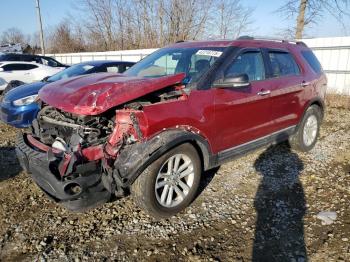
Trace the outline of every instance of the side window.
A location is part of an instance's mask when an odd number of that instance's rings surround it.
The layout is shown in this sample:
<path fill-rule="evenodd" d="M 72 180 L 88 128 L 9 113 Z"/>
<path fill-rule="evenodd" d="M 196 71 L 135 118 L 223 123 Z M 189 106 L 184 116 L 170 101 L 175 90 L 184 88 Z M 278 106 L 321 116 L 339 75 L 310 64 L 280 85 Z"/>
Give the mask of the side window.
<path fill-rule="evenodd" d="M 33 62 L 42 64 L 46 65 L 48 64 L 43 62 L 46 60 L 44 60 L 39 57 L 32 57 L 30 61 L 34 61 Z"/>
<path fill-rule="evenodd" d="M 272 69 L 272 76 L 275 77 L 287 76 L 294 75 L 298 75 L 300 74 L 300 70 L 296 62 L 290 53 L 286 52 L 270 51 L 269 53 L 269 57 Z"/>
<path fill-rule="evenodd" d="M 323 70 L 321 65 L 320 63 L 312 51 L 311 50 L 309 51 L 301 51 L 302 55 L 305 59 L 309 65 L 313 70 L 314 71 L 318 74 L 322 73 Z"/>
<path fill-rule="evenodd" d="M 58 63 L 53 59 L 49 58 L 44 57 L 46 58 L 40 58 L 42 59 L 42 63 L 51 67 L 58 67 Z"/>
<path fill-rule="evenodd" d="M 118 65 L 107 65 L 106 68 L 106 72 L 113 73 L 119 73 L 119 69 Z"/>
<path fill-rule="evenodd" d="M 105 72 L 112 73 L 118 73 L 119 71 L 119 69 L 117 65 L 116 65 L 110 64 L 112 65 L 105 65 L 96 67 L 92 70 L 89 71 L 89 73 L 107 73 Z"/>
<path fill-rule="evenodd" d="M 107 69 L 105 65 L 101 66 L 98 66 L 94 67 L 91 71 L 90 69 L 88 73 L 103 73 L 107 72 Z M 84 72 L 87 73 L 87 71 Z"/>
<path fill-rule="evenodd" d="M 119 68 L 118 72 L 121 73 L 125 72 L 129 67 L 125 64 L 121 64 L 117 67 Z"/>
<path fill-rule="evenodd" d="M 133 64 L 127 64 L 123 65 L 125 69 L 126 70 L 133 66 Z"/>
<path fill-rule="evenodd" d="M 30 64 L 26 64 L 25 67 L 26 65 L 26 70 L 29 70 L 37 68 L 38 66 Z"/>
<path fill-rule="evenodd" d="M 4 65 L 3 67 L 4 71 L 19 71 L 30 70 L 28 69 L 26 64 L 7 64 L 9 65 Z"/>
<path fill-rule="evenodd" d="M 247 74 L 249 78 L 249 81 L 256 81 L 265 79 L 265 72 L 263 58 L 261 52 L 255 51 L 250 51 L 239 55 L 227 69 L 224 73 L 225 77 L 233 76 L 243 74 Z"/>

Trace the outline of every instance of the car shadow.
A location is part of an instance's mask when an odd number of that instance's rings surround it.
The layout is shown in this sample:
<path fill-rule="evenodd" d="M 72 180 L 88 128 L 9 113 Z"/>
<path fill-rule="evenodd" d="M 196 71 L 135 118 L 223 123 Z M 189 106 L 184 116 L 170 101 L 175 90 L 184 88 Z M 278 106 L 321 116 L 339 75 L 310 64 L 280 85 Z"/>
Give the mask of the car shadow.
<path fill-rule="evenodd" d="M 272 145 L 258 157 L 254 164 L 255 169 L 259 172 L 262 177 L 255 198 L 254 204 L 257 214 L 255 234 L 252 257 L 252 261 L 307 261 L 307 256 L 304 238 L 304 227 L 303 220 L 306 210 L 306 202 L 303 188 L 299 178 L 300 173 L 304 167 L 303 163 L 300 159 L 297 154 L 292 152 L 288 144 Z"/>
<path fill-rule="evenodd" d="M 22 170 L 22 169 L 16 155 L 15 151 L 15 147 L 0 147 L 0 182 L 11 178 L 14 177 L 19 174 Z"/>

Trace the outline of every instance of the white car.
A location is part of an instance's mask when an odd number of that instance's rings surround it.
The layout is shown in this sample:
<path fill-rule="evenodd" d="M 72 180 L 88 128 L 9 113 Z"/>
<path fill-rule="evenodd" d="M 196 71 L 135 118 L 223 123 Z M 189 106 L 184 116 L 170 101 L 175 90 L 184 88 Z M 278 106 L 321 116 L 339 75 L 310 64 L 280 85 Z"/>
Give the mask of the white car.
<path fill-rule="evenodd" d="M 18 62 L 12 61 L 14 62 L 0 62 L 0 91 L 4 90 L 10 81 L 17 80 L 26 83 L 30 83 L 42 80 L 44 78 L 55 74 L 66 68 L 63 67 L 52 67 L 37 63 L 31 62 Z"/>

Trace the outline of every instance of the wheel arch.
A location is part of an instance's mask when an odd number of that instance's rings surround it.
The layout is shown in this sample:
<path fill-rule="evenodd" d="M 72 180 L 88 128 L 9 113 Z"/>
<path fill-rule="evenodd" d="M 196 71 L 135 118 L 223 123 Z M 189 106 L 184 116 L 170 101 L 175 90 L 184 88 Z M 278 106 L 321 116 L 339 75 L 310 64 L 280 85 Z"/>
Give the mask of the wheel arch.
<path fill-rule="evenodd" d="M 203 170 L 209 170 L 212 166 L 212 152 L 208 141 L 201 135 L 185 130 L 167 130 L 158 134 L 149 140 L 139 144 L 135 144 L 122 152 L 115 162 L 115 167 L 114 176 L 117 175 L 122 187 L 129 187 L 136 179 L 147 167 L 161 156 L 170 150 L 182 144 L 187 143 L 191 144 L 196 150 L 200 159 Z"/>
<path fill-rule="evenodd" d="M 320 108 L 321 112 L 321 120 L 323 119 L 324 115 L 325 108 L 325 104 L 323 99 L 319 97 L 316 97 L 310 100 L 306 103 L 303 109 L 303 111 L 299 119 L 297 126 L 297 128 L 299 127 L 308 109 L 309 108 L 314 105 L 318 106 Z"/>
<path fill-rule="evenodd" d="M 312 99 L 307 105 L 304 110 L 303 117 L 304 117 L 306 110 L 310 107 L 314 105 L 316 105 L 320 108 L 321 112 L 321 116 L 323 120 L 325 108 L 325 103 L 322 98 L 317 97 L 317 98 Z"/>

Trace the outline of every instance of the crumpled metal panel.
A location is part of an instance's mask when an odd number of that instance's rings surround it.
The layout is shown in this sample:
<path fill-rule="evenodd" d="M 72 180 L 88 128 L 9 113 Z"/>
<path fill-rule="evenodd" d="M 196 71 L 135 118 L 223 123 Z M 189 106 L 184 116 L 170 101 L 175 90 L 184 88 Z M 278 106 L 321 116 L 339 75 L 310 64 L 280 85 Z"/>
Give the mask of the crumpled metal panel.
<path fill-rule="evenodd" d="M 175 84 L 181 83 L 186 74 L 182 73 L 176 75 L 154 78 L 129 77 L 121 74 L 109 73 L 101 73 L 85 76 L 81 76 L 55 82 L 48 85 L 41 89 L 39 93 L 40 99 L 46 103 L 61 110 L 71 113 L 83 115 L 97 115 L 106 111 L 109 109 L 143 96 L 147 94 Z"/>

